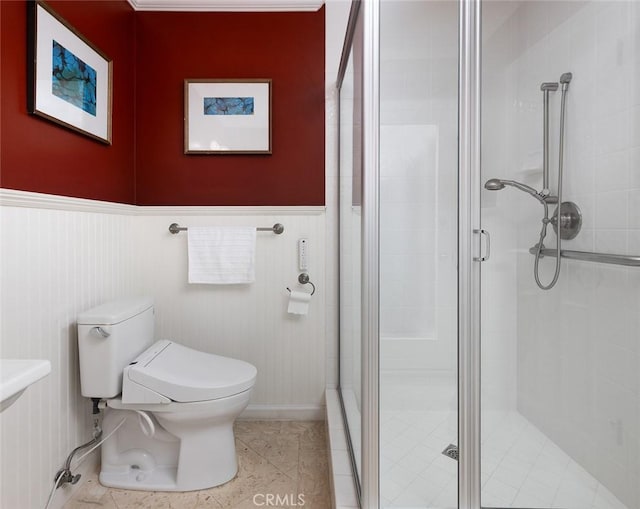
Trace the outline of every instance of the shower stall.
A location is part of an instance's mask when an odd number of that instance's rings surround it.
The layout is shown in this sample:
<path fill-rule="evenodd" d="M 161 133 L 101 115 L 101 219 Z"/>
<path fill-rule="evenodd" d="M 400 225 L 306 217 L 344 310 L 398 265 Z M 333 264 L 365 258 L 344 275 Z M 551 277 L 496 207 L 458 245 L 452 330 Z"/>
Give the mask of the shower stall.
<path fill-rule="evenodd" d="M 340 397 L 361 508 L 498 508 L 640 509 L 640 1 L 445 0 L 353 0 L 339 74 L 340 206 Z"/>

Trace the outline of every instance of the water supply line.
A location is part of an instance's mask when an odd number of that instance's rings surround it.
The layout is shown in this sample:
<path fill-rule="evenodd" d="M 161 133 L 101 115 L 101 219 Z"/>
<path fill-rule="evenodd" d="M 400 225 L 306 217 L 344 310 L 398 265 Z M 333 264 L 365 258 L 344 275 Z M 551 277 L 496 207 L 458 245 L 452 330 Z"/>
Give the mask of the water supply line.
<path fill-rule="evenodd" d="M 80 451 L 95 444 L 99 441 L 102 434 L 102 430 L 100 426 L 100 418 L 99 399 L 92 399 L 93 407 L 92 413 L 93 421 L 93 437 L 90 441 L 75 448 L 68 456 L 62 468 L 55 475 L 54 480 L 58 483 L 58 487 L 60 487 L 67 483 L 76 484 L 82 476 L 80 474 L 74 475 L 72 474 L 71 463 L 75 455 Z"/>
<path fill-rule="evenodd" d="M 123 417 L 116 427 L 107 435 L 99 441 L 95 438 L 86 444 L 80 446 L 73 450 L 66 462 L 65 465 L 69 464 L 68 475 L 66 473 L 64 468 L 56 474 L 54 485 L 50 493 L 45 509 L 49 509 L 52 500 L 57 488 L 61 487 L 68 482 L 72 484 L 76 484 L 81 476 L 80 474 L 72 475 L 71 470 L 77 468 L 87 456 L 111 437 L 126 421 L 126 417 Z M 79 458 L 71 468 L 70 462 L 72 457 L 76 452 L 89 446 L 90 444 L 94 444 L 93 447 Z M 66 479 L 70 476 L 70 480 Z"/>
<path fill-rule="evenodd" d="M 126 421 L 126 417 L 123 417 L 116 427 L 106 436 L 103 439 L 96 442 L 95 438 L 88 443 L 75 449 L 67 460 L 68 463 L 75 452 L 89 446 L 92 443 L 94 443 L 93 447 L 79 458 L 75 463 L 72 468 L 76 469 L 88 455 L 110 438 Z M 66 474 L 60 475 L 64 470 L 59 471 L 55 479 L 54 485 L 50 493 L 45 509 L 49 509 L 55 493 L 58 488 L 69 482 L 72 484 L 76 484 L 81 477 L 80 473 L 74 476 L 71 474 L 71 467 L 69 463 L 69 475 L 71 476 L 71 480 L 66 480 Z"/>
<path fill-rule="evenodd" d="M 100 424 L 100 399 L 96 398 L 92 398 L 93 406 L 92 417 L 93 415 L 93 438 L 88 442 L 77 447 L 70 453 L 65 462 L 63 467 L 57 472 L 54 478 L 54 484 L 45 505 L 45 509 L 49 509 L 57 489 L 68 483 L 75 484 L 80 480 L 81 474 L 73 475 L 72 471 L 76 469 L 86 458 L 90 454 L 112 436 L 126 421 L 126 417 L 123 418 L 108 435 L 101 439 L 102 435 L 102 430 Z M 90 449 L 77 459 L 72 467 L 72 462 L 75 455 L 80 451 L 90 447 Z"/>

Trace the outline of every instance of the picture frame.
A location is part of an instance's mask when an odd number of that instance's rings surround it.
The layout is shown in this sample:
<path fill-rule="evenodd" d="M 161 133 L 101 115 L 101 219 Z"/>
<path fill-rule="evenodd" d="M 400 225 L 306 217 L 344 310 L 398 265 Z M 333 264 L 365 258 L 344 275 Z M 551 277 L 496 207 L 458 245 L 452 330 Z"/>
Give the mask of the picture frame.
<path fill-rule="evenodd" d="M 184 154 L 271 154 L 272 133 L 271 126 L 272 79 L 184 79 Z"/>
<path fill-rule="evenodd" d="M 28 56 L 27 105 L 29 113 L 43 118 L 92 138 L 108 145 L 112 143 L 111 123 L 112 113 L 112 61 L 49 6 L 44 1 L 27 1 L 28 35 Z"/>

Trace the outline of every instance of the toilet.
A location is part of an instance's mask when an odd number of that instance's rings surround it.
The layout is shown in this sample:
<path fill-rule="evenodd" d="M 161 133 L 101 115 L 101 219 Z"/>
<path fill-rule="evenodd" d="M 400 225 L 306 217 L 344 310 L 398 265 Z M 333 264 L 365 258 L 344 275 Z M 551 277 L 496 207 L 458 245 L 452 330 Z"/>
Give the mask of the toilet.
<path fill-rule="evenodd" d="M 101 445 L 100 484 L 116 488 L 159 491 L 192 491 L 217 486 L 234 478 L 238 468 L 233 430 L 233 422 L 247 406 L 257 374 L 256 368 L 247 362 L 194 350 L 167 339 L 154 341 L 154 307 L 151 298 L 130 298 L 107 303 L 78 315 L 78 340 L 82 396 L 102 400 L 100 406 L 105 407 L 102 438 L 112 435 Z"/>

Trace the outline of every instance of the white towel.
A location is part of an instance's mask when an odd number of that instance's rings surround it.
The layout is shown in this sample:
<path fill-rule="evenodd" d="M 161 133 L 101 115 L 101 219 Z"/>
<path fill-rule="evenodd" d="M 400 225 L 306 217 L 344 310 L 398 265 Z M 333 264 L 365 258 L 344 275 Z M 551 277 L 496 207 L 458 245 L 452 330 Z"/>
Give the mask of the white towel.
<path fill-rule="evenodd" d="M 250 283 L 255 281 L 255 253 L 256 227 L 235 228 L 231 227 L 188 227 L 189 283 L 226 284 L 235 284 Z"/>

